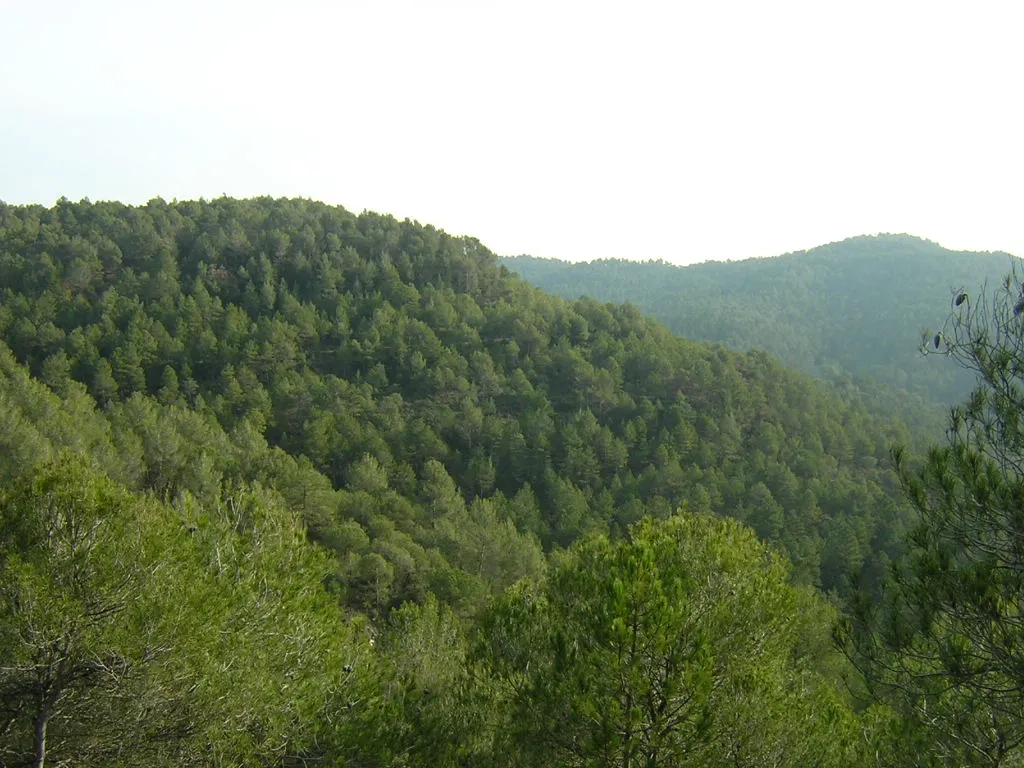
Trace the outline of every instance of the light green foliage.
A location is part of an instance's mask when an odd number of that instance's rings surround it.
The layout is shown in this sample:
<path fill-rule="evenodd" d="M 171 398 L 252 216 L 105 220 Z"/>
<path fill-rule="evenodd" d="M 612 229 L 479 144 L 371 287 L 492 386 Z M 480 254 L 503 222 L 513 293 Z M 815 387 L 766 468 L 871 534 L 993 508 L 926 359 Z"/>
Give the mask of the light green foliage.
<path fill-rule="evenodd" d="M 178 511 L 132 495 L 65 454 L 58 464 L 15 484 L 0 497 L 0 644 L 4 661 L 0 674 L 0 754 L 6 763 L 98 765 L 250 765 L 281 756 L 311 741 L 322 706 L 344 683 L 340 669 L 348 655 L 359 651 L 320 582 L 326 571 L 324 557 L 307 546 L 300 523 L 265 491 L 240 490 L 209 510 L 190 502 Z"/>
<path fill-rule="evenodd" d="M 498 731 L 505 740 L 504 764 L 607 766 L 677 765 L 681 766 L 850 765 L 857 759 L 858 725 L 847 703 L 833 684 L 820 677 L 811 658 L 827 654 L 827 620 L 809 629 L 824 609 L 788 584 L 784 564 L 741 525 L 702 516 L 681 516 L 661 522 L 646 521 L 633 528 L 627 542 L 593 538 L 577 546 L 555 565 L 549 579 L 537 586 L 523 585 L 512 589 L 483 620 L 479 652 L 507 696 L 507 722 Z"/>
<path fill-rule="evenodd" d="M 488 754 L 493 736 L 490 726 L 493 704 L 468 668 L 466 636 L 462 625 L 451 610 L 430 596 L 421 606 L 407 604 L 392 613 L 377 642 L 378 658 L 373 672 L 375 687 L 368 706 L 360 707 L 354 718 L 337 730 L 335 752 L 354 765 L 431 766 L 464 764 L 468 760 L 477 760 Z"/>
<path fill-rule="evenodd" d="M 95 404 L 76 382 L 66 382 L 66 389 L 61 397 L 56 396 L 17 364 L 7 347 L 0 343 L 0 457 L 0 478 L 10 481 L 51 459 L 62 449 L 86 455 L 112 473 L 117 473 L 120 464 L 111 436 L 110 426 L 104 418 L 95 412 Z"/>
<path fill-rule="evenodd" d="M 483 579 L 494 592 L 499 592 L 519 579 L 539 576 L 544 570 L 544 554 L 533 534 L 518 532 L 505 510 L 507 503 L 499 496 L 495 499 L 477 500 L 468 509 L 464 507 L 435 520 L 435 529 L 438 535 L 438 546 L 450 562 L 466 571 Z"/>

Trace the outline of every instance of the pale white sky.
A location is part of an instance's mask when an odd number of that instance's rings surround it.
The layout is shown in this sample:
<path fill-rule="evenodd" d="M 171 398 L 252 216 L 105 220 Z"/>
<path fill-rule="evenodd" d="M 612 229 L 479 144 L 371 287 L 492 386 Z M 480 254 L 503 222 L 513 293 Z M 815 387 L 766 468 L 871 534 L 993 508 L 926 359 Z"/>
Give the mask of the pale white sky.
<path fill-rule="evenodd" d="M 956 248 L 1007 250 L 1024 256 L 1024 3 L 1000 2 L 774 0 L 677 2 L 387 1 L 196 2 L 0 0 L 0 201 L 52 203 L 59 196 L 144 202 L 152 197 L 301 196 L 418 219 L 457 234 L 473 234 L 496 252 L 578 259 L 617 257 L 685 262 L 777 254 L 868 232 L 910 232 Z"/>

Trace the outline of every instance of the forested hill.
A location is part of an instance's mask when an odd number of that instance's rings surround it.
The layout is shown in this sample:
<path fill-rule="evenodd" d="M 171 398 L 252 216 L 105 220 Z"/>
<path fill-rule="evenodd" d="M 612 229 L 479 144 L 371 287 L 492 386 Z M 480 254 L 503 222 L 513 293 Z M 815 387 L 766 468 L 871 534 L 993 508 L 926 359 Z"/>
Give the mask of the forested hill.
<path fill-rule="evenodd" d="M 96 403 L 113 445 L 95 455 L 116 479 L 171 499 L 180 488 L 209 496 L 228 477 L 256 480 L 280 489 L 302 512 L 314 536 L 338 554 L 339 579 L 353 604 L 378 612 L 431 591 L 452 603 L 469 605 L 534 568 L 533 536 L 547 548 L 567 545 L 587 531 L 620 531 L 645 515 L 664 517 L 682 505 L 740 519 L 789 552 L 801 579 L 834 590 L 865 560 L 877 574 L 898 524 L 893 509 L 889 445 L 908 438 L 898 425 L 876 423 L 857 401 L 840 402 L 807 377 L 785 370 L 762 353 L 742 354 L 677 338 L 630 307 L 555 298 L 512 277 L 479 242 L 406 221 L 298 200 L 213 200 L 140 206 L 62 201 L 52 208 L 4 206 L 0 211 L 0 335 L 17 362 L 61 397 L 80 399 L 78 381 Z"/>
<path fill-rule="evenodd" d="M 103 766 L 479 765 L 484 766 L 615 764 L 843 766 L 907 764 L 890 740 L 903 726 L 892 712 L 855 713 L 830 636 L 834 615 L 810 585 L 843 593 L 858 570 L 868 586 L 881 574 L 906 522 L 887 450 L 910 436 L 897 422 L 873 420 L 856 397 L 839 397 L 766 356 L 678 338 L 631 306 L 559 299 L 513 277 L 481 243 L 406 221 L 299 200 L 222 200 L 141 205 L 60 201 L 52 207 L 0 205 L 0 659 L 0 764 Z M 759 536 L 788 554 L 792 569 Z"/>
<path fill-rule="evenodd" d="M 687 338 L 719 342 L 740 350 L 763 349 L 794 367 L 823 378 L 864 377 L 944 403 L 959 401 L 969 392 L 974 380 L 959 368 L 938 359 L 923 359 L 917 352 L 922 328 L 937 329 L 946 318 L 955 289 L 975 291 L 986 281 L 997 285 L 1013 265 L 1008 253 L 953 252 L 929 241 L 905 235 L 862 236 L 780 257 L 728 262 L 710 262 L 682 267 L 651 261 L 602 260 L 577 264 L 523 256 L 503 260 L 508 267 L 532 283 L 557 294 L 573 298 L 585 295 L 604 301 L 630 302 Z"/>

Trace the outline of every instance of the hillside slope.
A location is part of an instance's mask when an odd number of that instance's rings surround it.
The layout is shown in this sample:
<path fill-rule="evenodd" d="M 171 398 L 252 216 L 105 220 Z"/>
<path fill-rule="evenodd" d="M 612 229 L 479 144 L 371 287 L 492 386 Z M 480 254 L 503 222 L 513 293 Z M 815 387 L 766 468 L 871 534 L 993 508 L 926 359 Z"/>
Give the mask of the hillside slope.
<path fill-rule="evenodd" d="M 998 283 L 1014 264 L 1009 254 L 950 251 L 930 241 L 904 235 L 862 236 L 780 257 L 729 262 L 711 262 L 682 267 L 665 263 L 606 260 L 577 264 L 520 256 L 502 262 L 528 281 L 548 291 L 571 298 L 587 295 L 603 301 L 630 302 L 686 338 L 719 342 L 740 350 L 763 349 L 793 367 L 823 378 L 867 377 L 890 387 L 948 404 L 964 398 L 974 380 L 955 366 L 936 359 L 923 359 L 917 352 L 922 327 L 936 328 L 945 320 L 955 289 L 977 290 L 985 281 Z"/>
<path fill-rule="evenodd" d="M 555 298 L 512 277 L 479 242 L 406 221 L 298 200 L 226 200 L 140 206 L 60 202 L 54 207 L 0 207 L 0 337 L 12 352 L 4 374 L 20 389 L 25 370 L 110 434 L 97 444 L 120 481 L 172 498 L 183 489 L 209 497 L 226 480 L 258 480 L 278 489 L 304 516 L 313 535 L 337 555 L 338 583 L 351 604 L 376 614 L 431 592 L 468 613 L 489 593 L 539 569 L 538 547 L 566 546 L 588 531 L 620 532 L 645 515 L 665 517 L 681 505 L 743 520 L 789 552 L 801 580 L 835 590 L 861 564 L 878 574 L 901 526 L 888 459 L 889 444 L 909 438 L 899 423 L 879 423 L 856 398 L 840 399 L 809 378 L 786 370 L 767 357 L 679 339 L 631 307 Z M 102 411 L 93 413 L 82 385 Z"/>

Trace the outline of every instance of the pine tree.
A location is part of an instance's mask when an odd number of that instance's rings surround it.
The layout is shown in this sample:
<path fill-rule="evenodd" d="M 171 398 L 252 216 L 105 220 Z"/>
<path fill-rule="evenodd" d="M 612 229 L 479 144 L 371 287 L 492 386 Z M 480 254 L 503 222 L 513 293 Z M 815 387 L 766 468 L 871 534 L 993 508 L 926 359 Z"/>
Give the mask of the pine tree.
<path fill-rule="evenodd" d="M 958 291 L 945 329 L 925 339 L 928 352 L 947 355 L 977 376 L 977 385 L 968 402 L 951 410 L 946 444 L 932 448 L 922 466 L 914 467 L 901 449 L 895 455 L 905 493 L 919 518 L 907 541 L 905 556 L 893 570 L 883 605 L 877 608 L 864 599 L 844 634 L 849 647 L 858 653 L 876 692 L 897 702 L 905 713 L 931 732 L 941 764 L 1000 766 L 1017 765 L 1024 754 L 1024 315 L 1024 288 L 1017 274 L 1011 274 L 997 291 L 973 297 Z"/>

